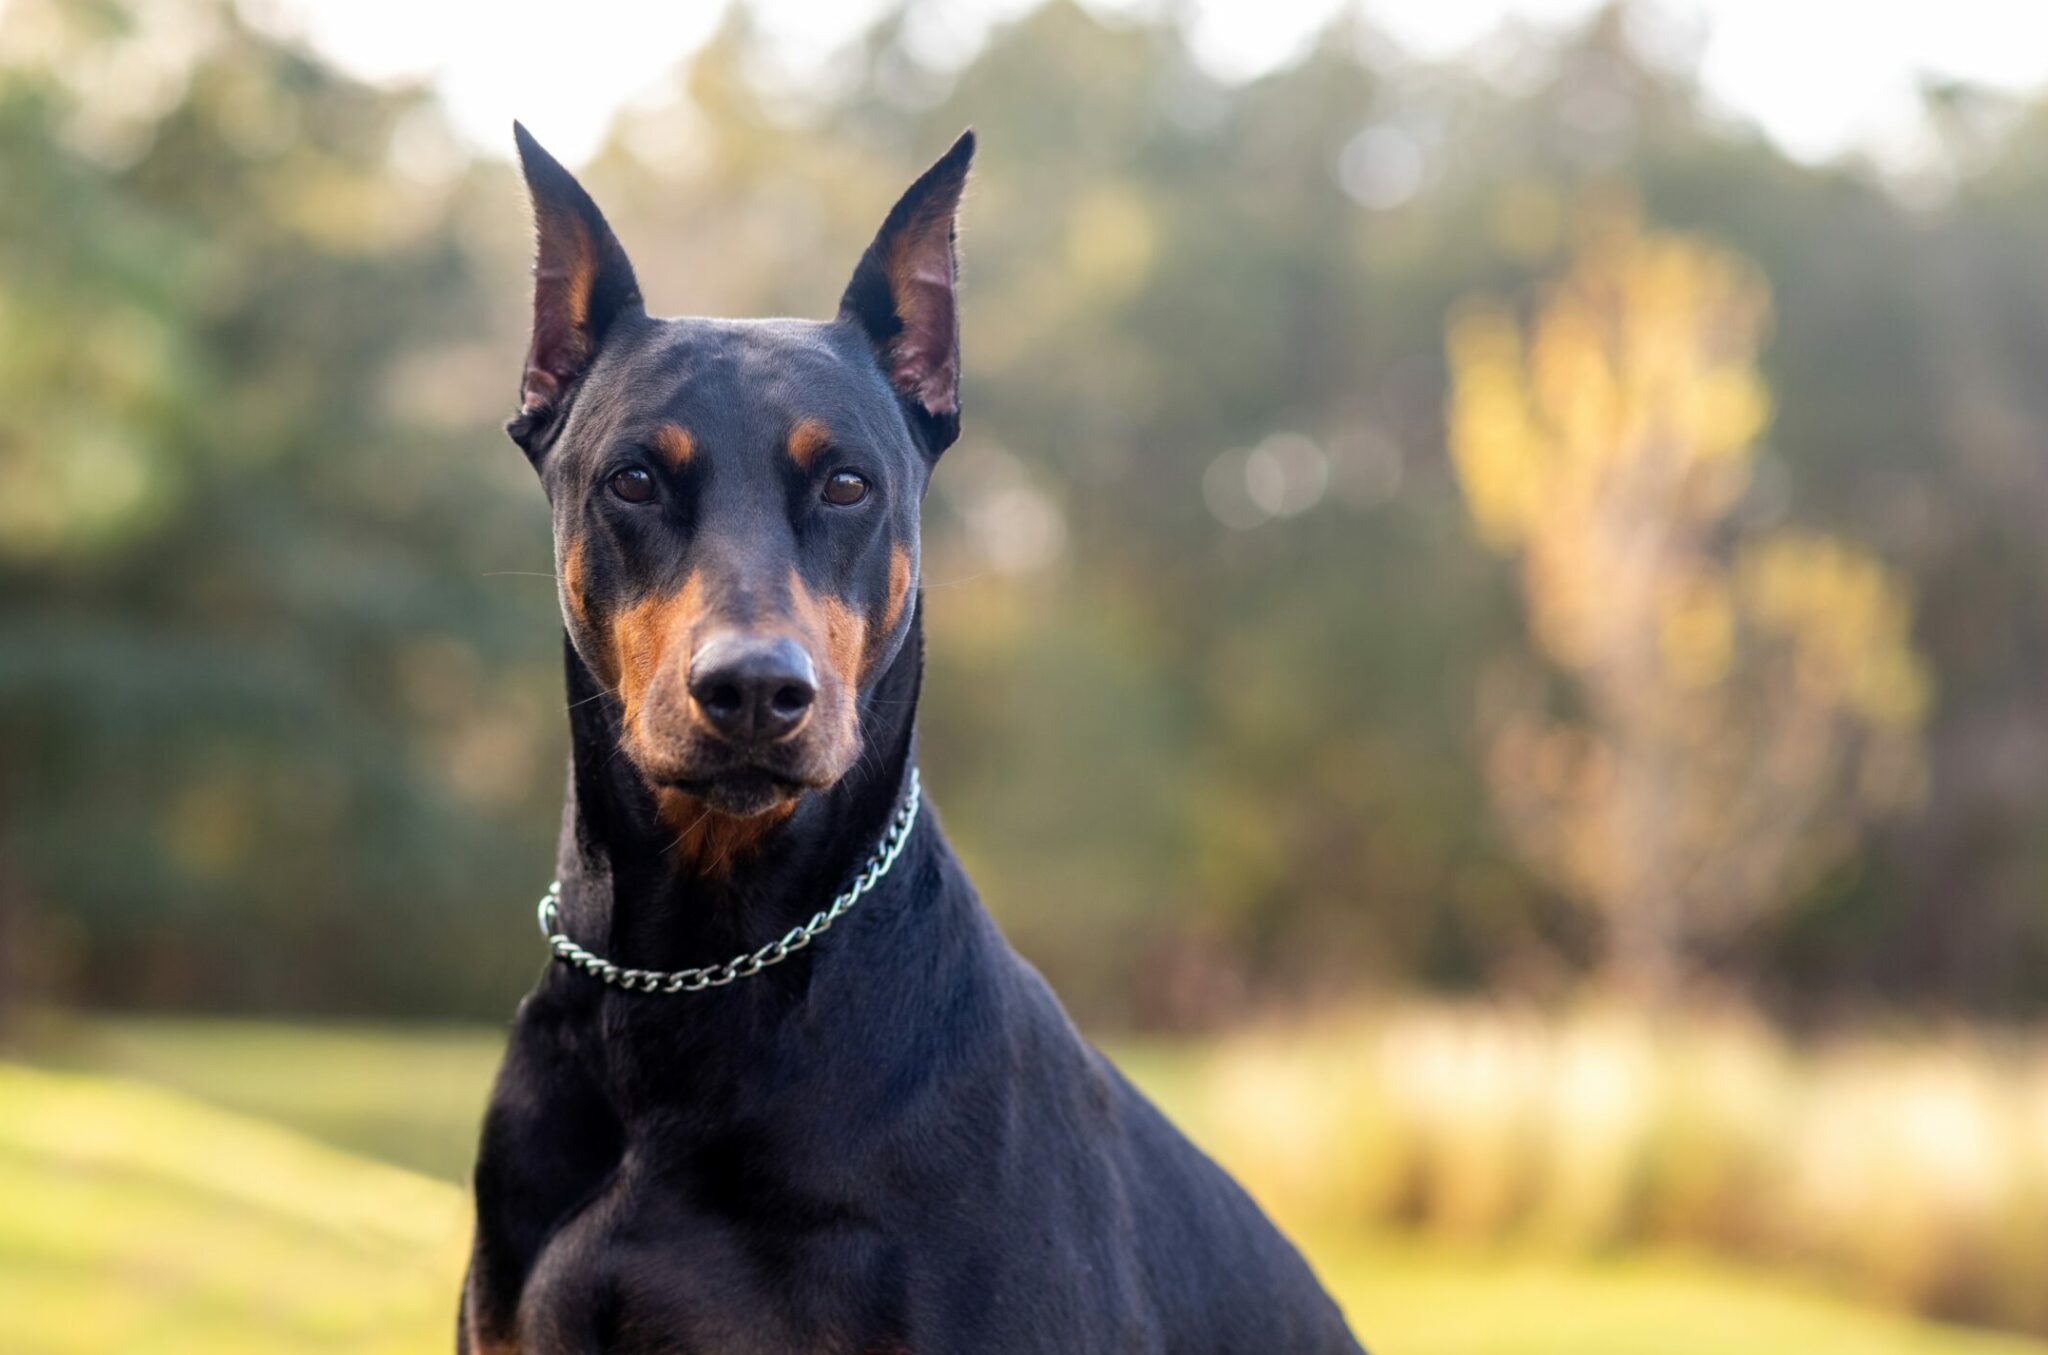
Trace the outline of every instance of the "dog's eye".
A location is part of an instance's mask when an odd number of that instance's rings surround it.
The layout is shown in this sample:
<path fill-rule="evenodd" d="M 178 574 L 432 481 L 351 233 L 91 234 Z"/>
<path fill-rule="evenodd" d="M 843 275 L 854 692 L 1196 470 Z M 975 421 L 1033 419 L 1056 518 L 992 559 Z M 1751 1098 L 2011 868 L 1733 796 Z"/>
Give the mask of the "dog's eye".
<path fill-rule="evenodd" d="M 848 471 L 839 471 L 830 476 L 823 487 L 823 496 L 827 502 L 839 506 L 850 506 L 861 502 L 869 493 L 868 481 L 858 474 Z"/>
<path fill-rule="evenodd" d="M 655 497 L 656 487 L 652 476 L 646 469 L 639 467 L 628 467 L 613 474 L 608 481 L 609 487 L 616 496 L 630 503 L 640 504 L 648 502 Z"/>

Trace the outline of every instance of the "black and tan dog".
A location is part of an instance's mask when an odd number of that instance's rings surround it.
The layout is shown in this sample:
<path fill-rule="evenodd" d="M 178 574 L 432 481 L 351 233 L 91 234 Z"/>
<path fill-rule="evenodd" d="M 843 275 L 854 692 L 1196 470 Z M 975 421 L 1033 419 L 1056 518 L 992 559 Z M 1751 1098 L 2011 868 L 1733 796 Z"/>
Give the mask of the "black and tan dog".
<path fill-rule="evenodd" d="M 920 684 L 919 509 L 931 470 L 958 430 L 954 220 L 974 144 L 966 135 L 903 196 L 864 255 L 831 322 L 650 319 L 623 248 L 582 188 L 520 128 L 517 137 L 539 227 L 533 333 L 513 435 L 539 472 L 553 509 L 573 743 L 558 896 L 545 913 L 559 955 L 521 1007 L 484 1126 L 476 1178 L 477 1232 L 459 1321 L 466 1352 L 877 1355 L 1337 1353 L 1359 1349 L 1307 1266 L 1234 1183 L 1181 1136 L 1077 1035 L 1046 985 L 1005 945 L 916 790 L 913 717 Z M 826 933 L 805 925 L 853 883 L 860 895 Z"/>

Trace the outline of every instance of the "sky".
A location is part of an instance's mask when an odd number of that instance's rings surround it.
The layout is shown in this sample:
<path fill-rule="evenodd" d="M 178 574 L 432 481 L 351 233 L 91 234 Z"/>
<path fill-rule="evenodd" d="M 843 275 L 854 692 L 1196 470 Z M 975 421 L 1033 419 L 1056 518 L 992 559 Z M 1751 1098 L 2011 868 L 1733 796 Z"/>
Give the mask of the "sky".
<path fill-rule="evenodd" d="M 2048 4 L 2020 0 L 1669 0 L 1664 34 L 1697 49 L 1701 83 L 1719 106 L 1755 121 L 1790 154 L 1812 161 L 1861 150 L 1884 162 L 1904 163 L 1919 143 L 1915 92 L 1923 78 L 1962 79 L 2025 93 L 2048 85 Z M 487 151 L 509 153 L 509 121 L 519 116 L 565 159 L 580 161 L 595 149 L 616 110 L 648 92 L 715 28 L 722 6 L 714 0 L 497 0 L 489 6 L 427 0 L 250 0 L 268 23 L 301 33 L 345 68 L 370 79 L 432 78 L 463 133 Z M 1599 0 L 1188 0 L 1198 55 L 1216 74 L 1236 80 L 1253 76 L 1295 56 L 1329 17 L 1353 3 L 1405 49 L 1422 57 L 1458 56 L 1516 20 L 1553 26 L 1586 17 Z M 820 59 L 859 30 L 887 0 L 760 0 L 758 8 L 795 67 Z M 989 26 L 1029 6 L 1030 0 L 939 0 L 918 6 L 912 31 L 924 54 L 943 61 L 968 55 Z M 1143 10 L 1168 0 L 1085 0 L 1098 11 Z"/>

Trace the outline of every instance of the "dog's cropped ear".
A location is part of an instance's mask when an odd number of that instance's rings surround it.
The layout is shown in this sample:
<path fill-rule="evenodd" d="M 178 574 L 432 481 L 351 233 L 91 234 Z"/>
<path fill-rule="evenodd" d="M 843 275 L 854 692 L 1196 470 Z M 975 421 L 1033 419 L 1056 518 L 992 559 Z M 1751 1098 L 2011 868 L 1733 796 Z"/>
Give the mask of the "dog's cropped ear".
<path fill-rule="evenodd" d="M 883 369 L 933 456 L 955 441 L 959 426 L 959 344 L 956 297 L 955 220 L 976 142 L 970 129 L 908 189 L 890 213 L 859 263 L 841 301 L 840 316 L 859 325 L 872 344 Z"/>
<path fill-rule="evenodd" d="M 514 134 L 533 209 L 537 239 L 533 329 L 521 385 L 519 413 L 507 423 L 507 433 L 536 460 L 551 442 L 569 393 L 588 369 L 608 329 L 621 314 L 640 308 L 641 296 L 631 263 L 594 202 L 573 176 L 515 121 Z"/>

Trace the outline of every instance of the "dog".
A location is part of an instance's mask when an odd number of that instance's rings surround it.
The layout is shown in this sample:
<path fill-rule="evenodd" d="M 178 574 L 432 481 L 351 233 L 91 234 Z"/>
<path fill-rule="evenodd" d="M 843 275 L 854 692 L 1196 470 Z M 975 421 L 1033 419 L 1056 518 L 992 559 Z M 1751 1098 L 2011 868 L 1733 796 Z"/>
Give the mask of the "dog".
<path fill-rule="evenodd" d="M 514 125 L 538 236 L 531 338 L 511 435 L 539 474 L 552 510 L 572 744 L 557 883 L 540 908 L 553 959 L 517 1015 L 484 1122 L 475 1174 L 476 1233 L 458 1318 L 458 1349 L 470 1355 L 1005 1355 L 1010 1352 L 1330 1355 L 1361 1350 L 1306 1263 L 1231 1179 L 1176 1131 L 1073 1027 L 1050 989 L 999 935 L 921 795 L 913 754 L 922 662 L 919 511 L 931 472 L 960 429 L 956 219 L 975 144 L 970 130 L 907 190 L 857 264 L 832 321 L 650 318 L 621 243 L 573 176 Z"/>

